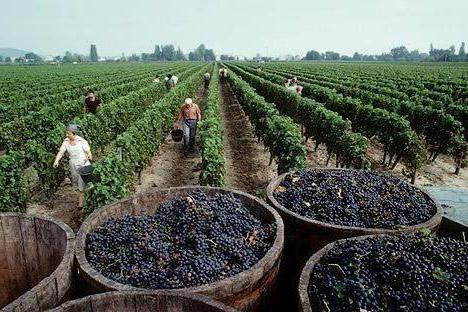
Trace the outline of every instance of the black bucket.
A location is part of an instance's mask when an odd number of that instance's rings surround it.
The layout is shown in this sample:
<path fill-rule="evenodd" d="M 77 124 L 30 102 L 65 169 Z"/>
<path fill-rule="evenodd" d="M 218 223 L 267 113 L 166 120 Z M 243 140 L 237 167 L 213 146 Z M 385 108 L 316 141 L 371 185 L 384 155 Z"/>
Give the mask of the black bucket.
<path fill-rule="evenodd" d="M 92 182 L 93 178 L 93 169 L 94 169 L 92 165 L 88 165 L 82 167 L 77 170 L 79 175 L 80 175 L 84 182 L 85 183 L 87 183 Z"/>
<path fill-rule="evenodd" d="M 176 142 L 180 142 L 182 140 L 183 136 L 183 130 L 179 129 L 175 129 L 171 131 L 172 140 Z"/>

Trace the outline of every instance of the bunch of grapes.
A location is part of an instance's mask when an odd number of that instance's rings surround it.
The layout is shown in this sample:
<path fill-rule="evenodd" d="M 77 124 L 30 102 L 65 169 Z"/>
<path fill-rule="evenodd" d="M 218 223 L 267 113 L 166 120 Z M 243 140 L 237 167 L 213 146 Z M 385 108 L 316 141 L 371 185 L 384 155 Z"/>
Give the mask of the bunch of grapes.
<path fill-rule="evenodd" d="M 287 209 L 308 218 L 332 224 L 368 228 L 384 228 L 391 229 L 418 224 L 429 220 L 437 211 L 436 204 L 421 191 L 398 178 L 373 171 L 357 170 L 302 170 L 286 176 L 284 180 L 274 191 L 273 195 L 277 201 Z"/>
<path fill-rule="evenodd" d="M 358 241 L 352 240 L 339 242 L 320 259 L 313 269 L 309 286 L 310 304 L 318 311 L 456 311 L 468 311 L 468 243 L 450 238 L 438 238 L 425 234 L 419 233 L 394 236 L 373 237 Z"/>
<path fill-rule="evenodd" d="M 184 197 L 179 197 L 161 204 L 154 215 L 136 216 L 129 216 L 119 219 L 111 218 L 86 237 L 86 257 L 92 266 L 108 278 L 120 283 L 148 289 L 169 289 L 196 286 L 224 279 L 250 268 L 264 256 L 275 240 L 276 228 L 275 223 L 264 223 L 253 216 L 247 207 L 231 194 L 208 195 L 201 191 L 195 191 Z"/>

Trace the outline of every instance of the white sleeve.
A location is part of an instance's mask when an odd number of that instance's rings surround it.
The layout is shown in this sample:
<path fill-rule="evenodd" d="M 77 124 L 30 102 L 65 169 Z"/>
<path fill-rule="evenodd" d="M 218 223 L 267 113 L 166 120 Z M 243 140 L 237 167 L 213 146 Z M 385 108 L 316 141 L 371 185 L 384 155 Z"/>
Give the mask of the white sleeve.
<path fill-rule="evenodd" d="M 83 150 L 87 153 L 90 152 L 90 148 L 89 143 L 85 140 L 83 140 L 82 145 Z"/>
<path fill-rule="evenodd" d="M 67 147 L 68 143 L 65 141 L 64 140 L 59 150 L 58 154 L 61 158 L 63 156 L 67 149 Z"/>

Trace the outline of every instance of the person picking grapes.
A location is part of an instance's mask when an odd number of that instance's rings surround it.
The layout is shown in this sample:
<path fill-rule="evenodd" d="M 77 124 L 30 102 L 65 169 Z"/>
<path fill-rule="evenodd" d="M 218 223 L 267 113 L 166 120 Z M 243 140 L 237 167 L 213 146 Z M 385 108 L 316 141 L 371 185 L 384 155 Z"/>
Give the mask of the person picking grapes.
<path fill-rule="evenodd" d="M 187 98 L 181 108 L 176 122 L 176 126 L 181 126 L 183 131 L 184 151 L 186 155 L 190 152 L 194 150 L 196 132 L 197 128 L 197 124 L 201 119 L 201 112 L 199 106 L 193 102 L 191 98 Z"/>
<path fill-rule="evenodd" d="M 176 87 L 178 81 L 178 77 L 174 75 L 170 74 L 165 77 L 166 85 L 167 89 L 170 91 L 172 89 Z"/>
<path fill-rule="evenodd" d="M 71 123 L 66 130 L 66 136 L 56 156 L 53 166 L 55 168 L 59 167 L 59 163 L 65 152 L 68 152 L 72 184 L 78 188 L 78 203 L 77 207 L 79 211 L 83 208 L 85 184 L 78 172 L 79 169 L 83 167 L 91 164 L 92 154 L 88 142 L 77 134 L 79 126 Z"/>
<path fill-rule="evenodd" d="M 88 113 L 96 114 L 103 104 L 103 100 L 96 96 L 93 90 L 88 90 L 85 100 L 83 109 L 83 113 L 84 115 Z"/>
<path fill-rule="evenodd" d="M 225 83 L 227 80 L 227 76 L 228 72 L 226 68 L 224 67 L 223 67 L 219 69 L 219 72 L 221 83 Z"/>
<path fill-rule="evenodd" d="M 204 89 L 206 90 L 208 89 L 211 78 L 211 76 L 209 72 L 206 72 L 204 75 Z"/>

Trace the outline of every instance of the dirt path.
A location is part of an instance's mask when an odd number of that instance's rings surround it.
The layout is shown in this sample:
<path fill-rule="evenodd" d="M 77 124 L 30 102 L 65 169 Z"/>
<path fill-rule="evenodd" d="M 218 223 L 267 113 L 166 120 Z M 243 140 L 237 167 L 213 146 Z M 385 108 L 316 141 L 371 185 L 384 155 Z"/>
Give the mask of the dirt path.
<path fill-rule="evenodd" d="M 257 143 L 253 127 L 248 120 L 235 96 L 228 85 L 221 85 L 222 103 L 222 113 L 224 128 L 224 150 L 226 162 L 226 186 L 230 188 L 241 190 L 251 194 L 260 196 L 264 195 L 265 190 L 270 181 L 276 177 L 276 164 L 269 165 L 269 155 L 262 143 Z"/>
<path fill-rule="evenodd" d="M 461 169 L 459 175 L 454 175 L 455 166 L 452 158 L 446 155 L 439 155 L 436 161 L 426 163 L 422 168 L 418 170 L 416 184 L 422 186 L 433 186 L 456 187 L 468 188 L 468 168 Z M 326 166 L 327 156 L 326 147 L 322 144 L 315 152 L 315 141 L 309 140 L 306 144 L 307 152 L 306 167 L 311 168 L 335 168 L 335 156 L 331 158 L 328 166 Z M 390 170 L 381 166 L 380 162 L 383 156 L 383 147 L 373 139 L 369 143 L 368 155 L 372 162 L 372 167 L 376 170 L 394 175 L 407 181 L 410 179 L 403 174 L 404 163 L 399 163 L 394 170 Z"/>
<path fill-rule="evenodd" d="M 43 215 L 48 216 L 65 223 L 71 227 L 76 233 L 81 225 L 81 216 L 76 208 L 77 204 L 76 190 L 70 185 L 64 185 L 51 197 L 39 202 L 29 202 L 27 208 L 27 213 L 30 214 Z"/>
<path fill-rule="evenodd" d="M 199 136 L 197 131 L 195 150 L 196 151 L 185 156 L 183 152 L 184 147 L 182 142 L 174 142 L 169 134 L 166 138 L 165 141 L 161 146 L 158 152 L 153 158 L 150 164 L 141 173 L 140 180 L 135 189 L 135 193 L 140 193 L 155 188 L 162 188 L 184 186 L 195 185 L 199 185 L 199 179 L 201 159 L 199 152 Z M 203 89 L 201 90 L 196 98 L 194 102 L 200 105 L 204 99 Z"/>
<path fill-rule="evenodd" d="M 141 173 L 141 185 L 136 185 L 136 192 L 141 192 L 153 187 L 163 187 L 189 185 L 194 185 L 198 184 L 198 179 L 199 171 L 195 170 L 200 161 L 198 150 L 187 157 L 183 156 L 183 144 L 174 142 L 169 135 L 161 147 L 159 152 L 153 159 L 152 163 Z M 76 208 L 76 191 L 68 184 L 64 183 L 54 195 L 45 199 L 32 201 L 28 204 L 27 213 L 32 214 L 49 216 L 54 218 L 67 224 L 76 232 L 79 228 L 82 222 L 82 217 Z M 203 89 L 198 95 L 195 102 L 202 100 L 203 93 Z"/>
<path fill-rule="evenodd" d="M 439 155 L 436 161 L 426 163 L 423 167 L 418 170 L 417 174 L 416 185 L 423 185 L 440 186 L 449 187 L 461 187 L 468 188 L 468 168 L 461 169 L 459 175 L 454 174 L 455 167 L 453 159 L 449 156 L 445 155 Z M 369 144 L 368 154 L 375 163 L 379 164 L 383 157 L 383 148 L 380 143 L 374 141 L 370 141 Z M 401 161 L 394 170 L 386 170 L 382 168 L 377 168 L 377 170 L 386 172 L 404 179 L 408 180 L 408 178 L 404 176 L 402 172 L 405 167 Z"/>

